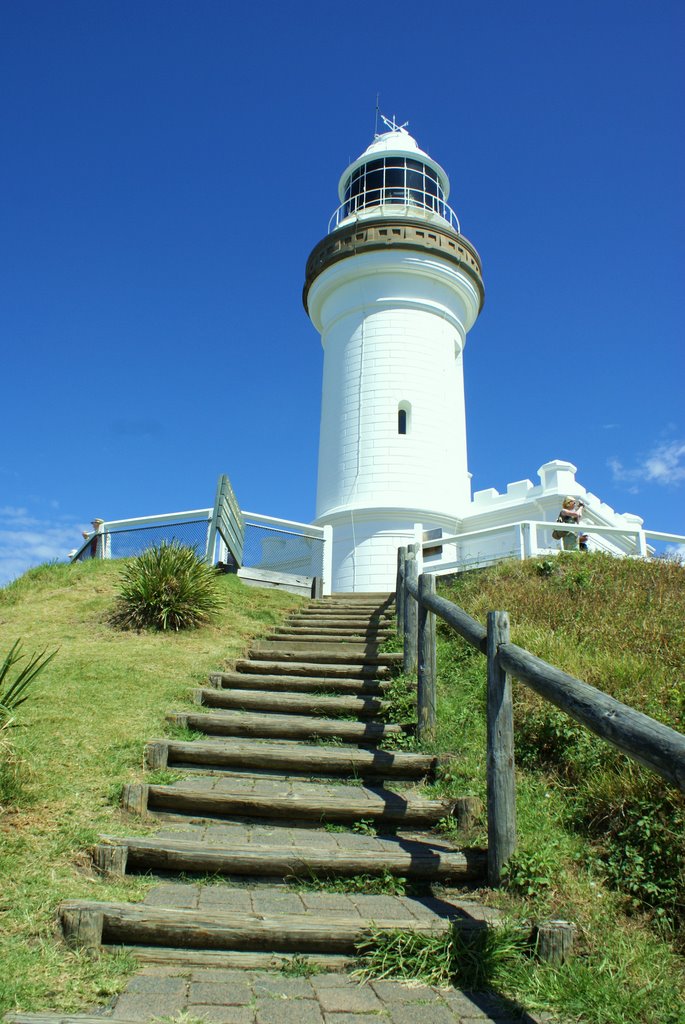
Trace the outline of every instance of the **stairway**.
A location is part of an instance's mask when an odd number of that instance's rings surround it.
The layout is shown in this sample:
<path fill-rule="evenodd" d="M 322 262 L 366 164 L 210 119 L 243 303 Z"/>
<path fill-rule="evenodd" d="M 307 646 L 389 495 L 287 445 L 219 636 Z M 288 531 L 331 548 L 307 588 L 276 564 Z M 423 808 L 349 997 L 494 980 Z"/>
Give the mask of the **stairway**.
<path fill-rule="evenodd" d="M 123 808 L 159 828 L 152 836 L 102 836 L 93 853 L 96 867 L 111 874 L 151 872 L 161 879 L 142 904 L 71 900 L 60 905 L 59 917 L 66 940 L 75 947 L 129 949 L 141 962 L 252 969 L 304 958 L 337 971 L 351 962 L 357 943 L 375 931 L 400 928 L 418 932 L 442 932 L 455 920 L 466 928 L 483 928 L 495 914 L 471 900 L 432 894 L 431 883 L 478 884 L 485 876 L 485 850 L 459 849 L 430 829 L 455 814 L 455 801 L 424 797 L 417 787 L 439 767 L 437 757 L 394 748 L 412 727 L 384 720 L 389 680 L 400 667 L 401 655 L 382 651 L 383 641 L 393 635 L 393 596 L 344 594 L 312 601 L 252 648 L 230 671 L 217 672 L 193 696 L 198 709 L 171 712 L 167 718 L 176 731 L 191 730 L 185 737 L 152 739 L 145 750 L 148 768 L 179 773 L 171 784 L 130 785 L 123 794 Z M 417 895 L 368 894 L 358 880 L 361 875 L 373 878 L 401 877 L 411 882 Z M 317 880 L 338 879 L 335 893 L 324 891 Z"/>

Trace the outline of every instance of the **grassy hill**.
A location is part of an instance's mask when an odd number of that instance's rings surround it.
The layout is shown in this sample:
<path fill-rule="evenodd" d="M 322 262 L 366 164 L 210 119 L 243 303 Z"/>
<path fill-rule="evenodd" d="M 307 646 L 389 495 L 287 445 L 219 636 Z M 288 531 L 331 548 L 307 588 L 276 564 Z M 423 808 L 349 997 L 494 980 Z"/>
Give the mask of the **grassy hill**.
<path fill-rule="evenodd" d="M 106 882 L 92 871 L 86 851 L 100 832 L 145 832 L 145 827 L 121 816 L 117 804 L 122 784 L 143 779 L 142 752 L 145 741 L 166 732 L 164 713 L 187 703 L 193 686 L 244 650 L 250 637 L 264 632 L 301 598 L 243 587 L 235 577 L 220 578 L 225 604 L 214 626 L 181 634 L 122 633 L 109 626 L 120 565 L 93 561 L 79 566 L 41 566 L 0 592 L 0 655 L 20 636 L 27 651 L 59 648 L 21 713 L 21 726 L 0 739 L 0 1008 L 82 1010 L 118 991 L 135 964 L 122 955 L 93 959 L 67 950 L 56 938 L 54 911 L 61 899 L 140 899 L 152 883 L 141 877 Z M 684 903 L 683 799 L 674 791 L 515 683 L 519 844 L 506 891 L 484 894 L 517 921 L 559 916 L 579 924 L 578 958 L 561 970 L 515 956 L 502 965 L 497 985 L 530 1008 L 555 1008 L 563 1020 L 602 1024 L 683 1024 L 683 974 L 677 950 Z M 675 563 L 633 561 L 571 554 L 557 559 L 504 564 L 455 579 L 442 592 L 483 622 L 488 609 L 510 612 L 513 641 L 658 719 L 684 730 L 685 662 L 685 570 Z M 436 748 L 459 755 L 434 790 L 485 797 L 484 659 L 446 629 L 439 636 L 439 732 Z M 482 822 L 470 838 L 475 844 L 485 839 Z"/>
<path fill-rule="evenodd" d="M 501 982 L 530 1006 L 555 1006 L 570 1019 L 606 1024 L 685 1021 L 682 961 L 685 915 L 685 801 L 678 791 L 616 751 L 519 683 L 514 683 L 519 848 L 510 868 L 508 892 L 495 895 L 515 919 L 565 918 L 579 924 L 579 958 L 564 971 L 530 970 L 519 962 Z M 513 642 L 678 730 L 685 732 L 685 569 L 678 562 L 617 560 L 609 556 L 570 554 L 558 558 L 504 563 L 484 571 L 465 574 L 441 585 L 441 592 L 483 623 L 489 610 L 506 610 L 510 614 Z M 461 755 L 438 788 L 485 797 L 485 659 L 446 628 L 439 630 L 439 731 L 436 748 Z M 474 839 L 485 841 L 484 831 Z"/>
<path fill-rule="evenodd" d="M 0 655 L 4 656 L 16 638 L 23 638 L 25 651 L 59 648 L 58 653 L 35 683 L 35 692 L 19 712 L 21 727 L 0 733 L 0 958 L 0 1013 L 20 1006 L 25 1010 L 55 1006 L 69 1011 L 105 999 L 135 965 L 120 957 L 95 960 L 70 952 L 55 940 L 55 909 L 60 900 L 77 896 L 95 899 L 140 899 L 151 883 L 139 877 L 114 884 L 95 875 L 84 852 L 100 832 L 115 832 L 122 827 L 118 799 L 123 783 L 142 779 L 142 753 L 145 740 L 165 733 L 164 714 L 188 703 L 191 689 L 205 680 L 208 673 L 243 652 L 250 637 L 263 633 L 301 599 L 288 594 L 244 587 L 234 576 L 219 579 L 225 603 L 214 624 L 197 631 L 169 634 L 118 632 L 108 624 L 121 566 L 97 561 L 76 565 L 47 565 L 36 568 L 0 592 Z"/>

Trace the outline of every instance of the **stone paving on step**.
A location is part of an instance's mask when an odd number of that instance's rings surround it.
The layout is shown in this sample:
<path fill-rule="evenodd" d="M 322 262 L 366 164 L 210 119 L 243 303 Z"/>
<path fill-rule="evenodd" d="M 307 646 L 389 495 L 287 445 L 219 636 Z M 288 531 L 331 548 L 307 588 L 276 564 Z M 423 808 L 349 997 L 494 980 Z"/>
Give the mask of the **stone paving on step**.
<path fill-rule="evenodd" d="M 520 1010 L 504 997 L 413 983 L 407 984 L 390 980 L 361 983 L 349 975 L 324 973 L 306 977 L 294 977 L 284 973 L 206 968 L 184 968 L 148 966 L 133 979 L 104 1019 L 145 1023 L 163 1019 L 165 1023 L 192 1024 L 203 1022 L 207 1024 L 530 1024 L 555 1023 L 549 1015 L 533 1016 Z"/>
<path fill-rule="evenodd" d="M 176 882 L 161 882 L 149 892 L 144 901 L 145 905 L 225 912 L 241 911 L 258 914 L 315 915 L 320 921 L 329 916 L 385 920 L 466 919 L 476 921 L 492 920 L 498 916 L 496 911 L 474 901 L 450 897 L 428 896 L 415 897 L 358 893 L 334 893 L 303 889 L 289 889 L 282 885 L 235 886 L 219 882 L 215 884 Z"/>

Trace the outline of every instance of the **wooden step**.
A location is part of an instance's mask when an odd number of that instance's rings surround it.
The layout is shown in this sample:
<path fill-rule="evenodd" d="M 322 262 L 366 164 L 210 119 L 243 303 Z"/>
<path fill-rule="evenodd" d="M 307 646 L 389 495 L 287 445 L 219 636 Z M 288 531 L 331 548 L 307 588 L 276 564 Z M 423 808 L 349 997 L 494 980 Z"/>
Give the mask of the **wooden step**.
<path fill-rule="evenodd" d="M 360 696 L 323 696 L 289 692 L 273 693 L 239 689 L 235 690 L 210 688 L 202 688 L 194 691 L 195 702 L 203 706 L 235 710 L 258 711 L 268 714 L 276 713 L 285 714 L 289 713 L 313 715 L 337 716 L 353 715 L 358 719 L 372 718 L 379 715 L 384 707 L 384 703 L 376 698 Z"/>
<path fill-rule="evenodd" d="M 177 726 L 212 735 L 261 737 L 267 739 L 283 739 L 304 740 L 320 738 L 338 738 L 345 742 L 372 745 L 388 737 L 410 732 L 411 728 L 389 723 L 337 721 L 303 716 L 271 714 L 267 715 L 244 712 L 218 712 L 202 714 L 180 712 L 167 715 L 167 720 Z"/>
<path fill-rule="evenodd" d="M 241 673 L 250 674 L 283 674 L 314 677 L 318 679 L 389 679 L 392 671 L 388 665 L 351 664 L 346 661 L 331 664 L 330 660 L 322 661 L 295 661 L 260 658 L 255 660 L 239 659 L 236 663 L 236 670 Z"/>
<path fill-rule="evenodd" d="M 346 694 L 364 694 L 381 697 L 389 684 L 369 679 L 330 678 L 322 676 L 298 676 L 289 674 L 277 675 L 231 672 L 211 673 L 208 683 L 216 688 L 255 690 L 278 692 L 284 691 L 295 692 L 326 692 Z"/>
<path fill-rule="evenodd" d="M 313 638 L 324 643 L 327 640 L 354 640 L 362 637 L 365 642 L 371 642 L 380 643 L 394 635 L 390 630 L 382 631 L 375 629 L 366 629 L 362 627 L 325 627 L 314 625 L 283 626 L 276 628 L 270 636 L 271 639 L 277 639 L 281 641 L 286 638 L 290 638 L 296 641 L 303 641 Z"/>
<path fill-rule="evenodd" d="M 298 783 L 287 794 L 271 793 L 264 795 L 228 785 L 211 789 L 181 785 L 162 786 L 133 784 L 123 787 L 122 806 L 133 813 L 162 812 L 186 815 L 198 818 L 222 819 L 235 817 L 298 822 L 354 823 L 368 820 L 387 826 L 430 826 L 453 814 L 456 801 L 451 799 L 431 799 L 419 796 L 398 793 L 379 787 L 372 790 L 360 786 L 354 794 L 322 793 L 318 790 L 310 795 L 306 783 Z"/>
<path fill-rule="evenodd" d="M 81 900 L 69 900 L 60 905 L 58 915 L 65 939 L 72 948 L 96 949 L 102 946 L 140 945 L 173 948 L 261 951 L 292 953 L 354 953 L 358 944 L 376 932 L 398 930 L 430 935 L 444 934 L 454 921 L 463 927 L 481 929 L 488 926 L 481 920 L 475 919 L 466 912 L 449 916 L 374 918 L 340 918 L 311 914 L 287 914 L 222 913 L 145 905 Z"/>
<path fill-rule="evenodd" d="M 331 615 L 324 615 L 320 613 L 303 614 L 292 615 L 284 621 L 286 625 L 308 625 L 330 628 L 339 626 L 345 628 L 384 629 L 393 632 L 395 627 L 395 619 L 390 617 L 377 618 L 364 616 L 343 615 L 339 614 Z"/>
<path fill-rule="evenodd" d="M 120 874 L 150 870 L 169 872 L 190 872 L 202 874 L 279 878 L 348 877 L 364 874 L 378 876 L 388 873 L 396 876 L 433 881 L 452 881 L 459 884 L 484 881 L 488 855 L 481 849 L 451 850 L 431 842 L 374 840 L 370 849 L 313 849 L 308 845 L 300 850 L 287 844 L 282 846 L 250 844 L 220 846 L 167 838 L 102 836 L 94 851 L 94 863 L 103 873 Z"/>
<path fill-rule="evenodd" d="M 323 643 L 345 645 L 346 649 L 350 642 L 367 645 L 369 644 L 378 645 L 378 639 L 375 635 L 366 638 L 360 633 L 345 636 L 337 634 L 324 634 L 313 632 L 292 633 L 288 632 L 279 633 L 274 631 L 266 640 L 287 644 L 305 642 L 311 645 L 315 645 Z"/>
<path fill-rule="evenodd" d="M 237 740 L 189 742 L 159 739 L 146 744 L 146 765 L 150 770 L 191 765 L 233 769 L 237 771 L 255 769 L 289 774 L 295 772 L 316 776 L 324 775 L 387 779 L 394 778 L 413 780 L 433 775 L 439 762 L 438 758 L 431 755 L 400 752 L 290 743 L 249 742 L 243 743 Z"/>
<path fill-rule="evenodd" d="M 402 663 L 403 657 L 401 653 L 382 653 L 377 644 L 368 644 L 364 642 L 348 642 L 340 644 L 325 642 L 318 643 L 289 641 L 285 642 L 261 640 L 249 650 L 249 660 L 269 660 L 292 661 L 304 663 L 315 663 L 345 664 L 351 666 L 396 666 Z"/>

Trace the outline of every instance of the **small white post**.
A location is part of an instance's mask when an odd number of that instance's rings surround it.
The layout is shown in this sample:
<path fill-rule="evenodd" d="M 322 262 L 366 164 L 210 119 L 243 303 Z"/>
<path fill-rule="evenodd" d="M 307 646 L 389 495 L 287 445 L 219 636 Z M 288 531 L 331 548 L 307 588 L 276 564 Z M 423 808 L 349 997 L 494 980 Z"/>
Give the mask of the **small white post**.
<path fill-rule="evenodd" d="M 328 597 L 332 593 L 333 573 L 333 527 L 329 524 L 323 526 L 323 595 Z"/>
<path fill-rule="evenodd" d="M 532 558 L 537 556 L 539 551 L 538 544 L 538 528 L 536 522 L 528 522 L 528 557 Z"/>
<path fill-rule="evenodd" d="M 526 548 L 526 524 L 522 522 L 518 524 L 518 556 L 521 561 L 525 560 L 527 555 Z"/>
<path fill-rule="evenodd" d="M 423 535 L 424 533 L 423 524 L 417 522 L 414 526 L 414 535 L 413 540 L 415 557 L 415 561 L 417 572 L 417 577 L 423 573 Z"/>
<path fill-rule="evenodd" d="M 638 530 L 635 536 L 636 553 L 636 557 L 643 558 L 648 557 L 648 551 L 645 530 Z"/>

